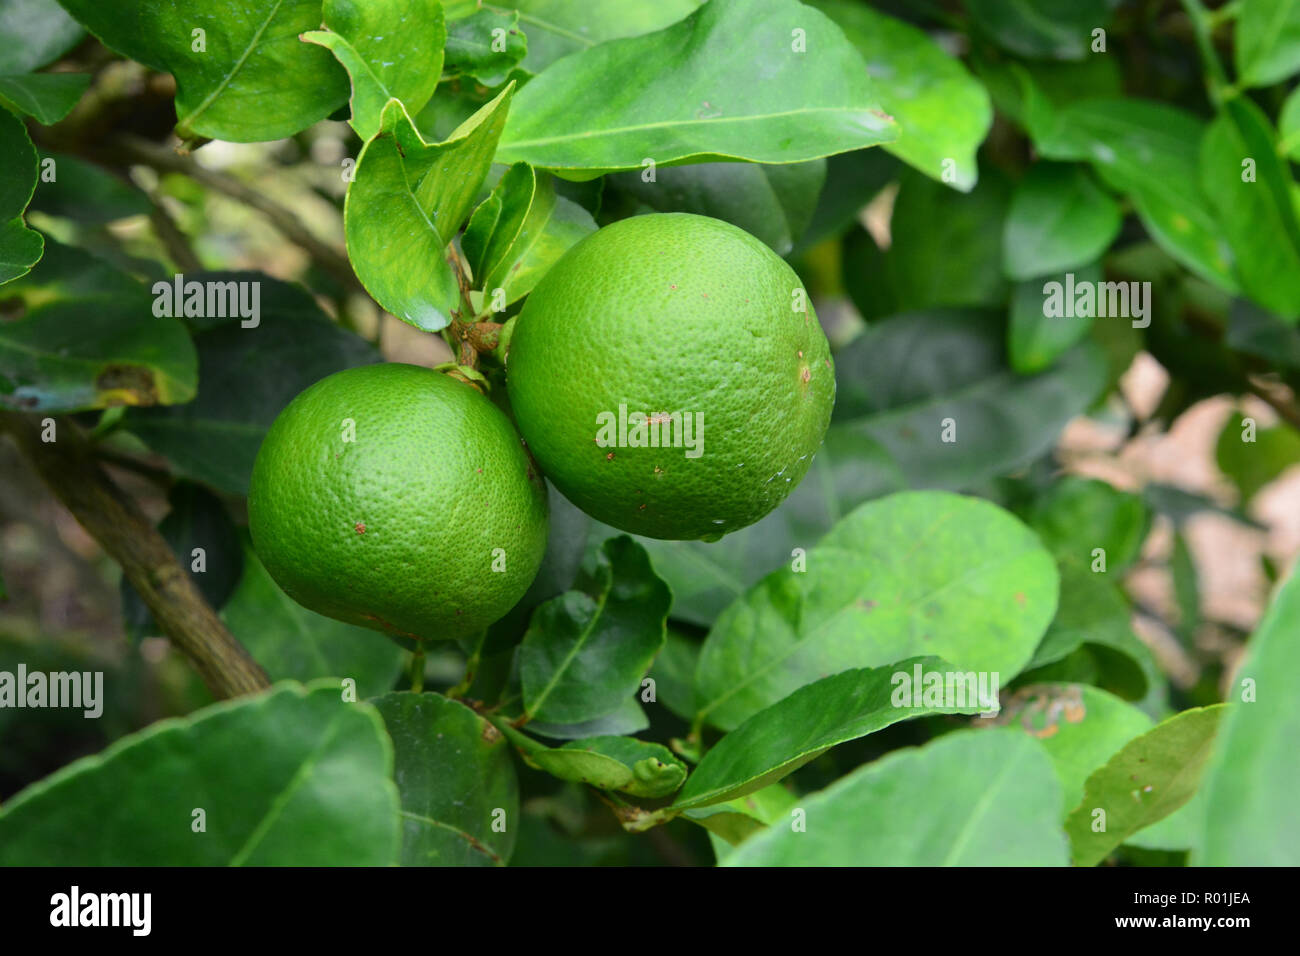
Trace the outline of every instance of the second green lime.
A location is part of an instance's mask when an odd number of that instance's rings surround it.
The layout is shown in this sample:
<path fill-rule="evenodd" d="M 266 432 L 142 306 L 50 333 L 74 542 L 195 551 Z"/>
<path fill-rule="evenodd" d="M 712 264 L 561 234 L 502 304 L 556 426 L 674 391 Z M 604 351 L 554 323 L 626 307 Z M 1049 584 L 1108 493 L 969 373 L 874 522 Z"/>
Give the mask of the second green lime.
<path fill-rule="evenodd" d="M 829 347 L 804 288 L 794 271 L 762 242 L 735 226 L 709 217 L 673 213 L 631 217 L 601 229 L 570 249 L 533 290 L 515 324 L 507 358 L 508 391 L 519 428 L 547 477 L 578 507 L 615 528 L 657 538 L 712 540 L 757 521 L 778 506 L 805 475 L 829 423 L 836 388 Z"/>

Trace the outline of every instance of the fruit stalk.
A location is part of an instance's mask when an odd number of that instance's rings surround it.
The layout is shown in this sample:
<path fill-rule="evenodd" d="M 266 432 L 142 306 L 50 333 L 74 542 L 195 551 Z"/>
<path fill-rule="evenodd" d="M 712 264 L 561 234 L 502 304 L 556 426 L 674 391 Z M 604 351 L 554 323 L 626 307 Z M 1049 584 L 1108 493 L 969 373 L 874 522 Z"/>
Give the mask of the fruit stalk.
<path fill-rule="evenodd" d="M 234 638 L 173 554 L 172 549 L 131 499 L 115 484 L 96 461 L 93 448 L 69 419 L 57 422 L 57 441 L 42 441 L 40 420 L 32 416 L 0 411 L 0 432 L 8 432 L 49 489 L 121 568 L 166 635 L 186 655 L 216 698 L 229 698 L 258 692 L 271 686 L 266 674 L 241 644 Z"/>

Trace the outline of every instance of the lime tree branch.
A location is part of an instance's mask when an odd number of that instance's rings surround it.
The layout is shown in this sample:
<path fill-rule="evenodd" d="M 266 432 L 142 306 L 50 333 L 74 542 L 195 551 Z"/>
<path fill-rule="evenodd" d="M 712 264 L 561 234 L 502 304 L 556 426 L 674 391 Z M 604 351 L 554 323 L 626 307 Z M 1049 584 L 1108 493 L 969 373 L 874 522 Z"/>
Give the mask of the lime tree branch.
<path fill-rule="evenodd" d="M 69 419 L 57 422 L 57 441 L 42 441 L 42 425 L 37 417 L 0 410 L 0 432 L 7 432 L 54 495 L 118 564 L 164 632 L 189 659 L 216 698 L 227 698 L 257 692 L 270 686 L 265 673 L 238 641 L 233 637 L 173 554 L 170 547 L 137 506 L 106 474 L 95 459 L 93 448 Z"/>
<path fill-rule="evenodd" d="M 204 167 L 191 158 L 172 149 L 134 136 L 117 135 L 103 150 L 113 160 L 147 166 L 159 171 L 180 173 L 209 188 L 260 212 L 285 237 L 308 253 L 312 258 L 346 287 L 358 291 L 364 292 L 344 252 L 314 235 L 302 224 L 301 217 L 287 207 L 230 175 Z"/>

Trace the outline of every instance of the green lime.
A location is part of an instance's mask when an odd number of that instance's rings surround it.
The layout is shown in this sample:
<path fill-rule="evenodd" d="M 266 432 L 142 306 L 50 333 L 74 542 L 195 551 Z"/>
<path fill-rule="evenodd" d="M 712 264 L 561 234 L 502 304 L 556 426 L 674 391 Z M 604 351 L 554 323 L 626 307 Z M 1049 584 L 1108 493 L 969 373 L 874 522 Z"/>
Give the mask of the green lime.
<path fill-rule="evenodd" d="M 304 606 L 330 617 L 410 639 L 454 638 L 478 631 L 505 614 L 526 591 L 537 571 L 547 543 L 546 488 L 505 414 L 473 388 L 431 369 L 401 364 L 379 364 L 341 371 L 321 380 L 297 396 L 276 419 L 260 448 L 253 471 L 249 499 L 250 532 L 259 557 L 284 591 Z"/>
<path fill-rule="evenodd" d="M 652 214 L 625 219 L 599 230 L 571 248 L 533 290 L 515 324 L 507 358 L 508 390 L 518 426 L 544 473 L 570 500 L 596 518 L 620 529 L 656 538 L 712 540 L 757 521 L 781 503 L 807 471 L 829 423 L 836 388 L 829 346 L 795 271 L 759 240 L 726 222 L 689 214 Z"/>

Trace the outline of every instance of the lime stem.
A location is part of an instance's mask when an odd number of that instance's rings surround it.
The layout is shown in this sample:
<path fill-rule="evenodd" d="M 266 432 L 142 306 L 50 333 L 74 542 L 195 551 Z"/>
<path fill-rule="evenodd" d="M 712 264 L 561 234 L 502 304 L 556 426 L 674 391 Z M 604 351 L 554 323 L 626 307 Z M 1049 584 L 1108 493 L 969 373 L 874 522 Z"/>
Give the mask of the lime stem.
<path fill-rule="evenodd" d="M 413 693 L 421 693 L 423 688 L 425 669 L 425 650 L 424 645 L 421 641 L 418 645 L 412 656 L 410 677 L 411 683 L 411 689 Z"/>

